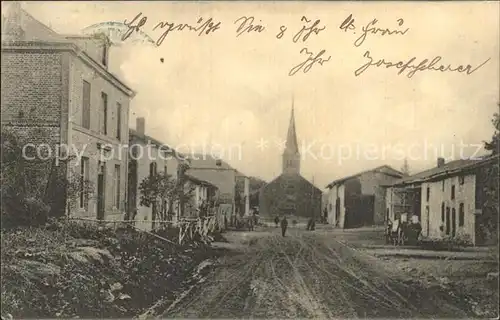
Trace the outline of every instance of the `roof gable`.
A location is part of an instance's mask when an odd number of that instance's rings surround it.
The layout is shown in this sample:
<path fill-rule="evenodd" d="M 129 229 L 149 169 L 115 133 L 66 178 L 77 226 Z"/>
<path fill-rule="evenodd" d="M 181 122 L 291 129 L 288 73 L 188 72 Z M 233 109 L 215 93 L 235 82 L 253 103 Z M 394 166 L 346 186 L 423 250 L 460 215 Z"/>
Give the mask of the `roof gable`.
<path fill-rule="evenodd" d="M 37 41 L 60 42 L 69 43 L 69 41 L 63 36 L 59 34 L 32 16 L 26 11 L 22 9 L 20 4 L 14 2 L 6 6 L 5 12 L 2 12 L 2 34 L 7 34 L 13 28 L 22 28 L 23 34 L 21 38 L 16 40 L 31 41 Z"/>
<path fill-rule="evenodd" d="M 143 134 L 145 135 L 139 134 L 136 130 L 132 129 L 129 129 L 129 139 L 131 140 L 135 140 L 133 139 L 139 140 L 145 143 L 149 143 L 158 147 L 161 147 L 164 152 L 171 155 L 174 155 L 174 158 L 181 160 L 181 159 L 185 159 L 185 157 L 174 149 L 169 146 L 150 136 Z"/>
<path fill-rule="evenodd" d="M 288 181 L 286 182 L 292 181 L 295 183 L 304 183 L 310 185 L 316 192 L 323 193 L 319 188 L 305 178 L 299 174 L 291 173 L 284 173 L 278 176 L 270 182 L 262 186 L 259 190 L 260 190 L 264 192 L 266 188 L 275 186 L 276 184 L 280 184 L 282 180 Z"/>
<path fill-rule="evenodd" d="M 191 169 L 202 169 L 231 170 L 238 171 L 232 167 L 226 162 L 221 159 L 213 157 L 213 156 L 205 154 L 194 154 L 186 156 L 190 161 L 191 165 Z"/>

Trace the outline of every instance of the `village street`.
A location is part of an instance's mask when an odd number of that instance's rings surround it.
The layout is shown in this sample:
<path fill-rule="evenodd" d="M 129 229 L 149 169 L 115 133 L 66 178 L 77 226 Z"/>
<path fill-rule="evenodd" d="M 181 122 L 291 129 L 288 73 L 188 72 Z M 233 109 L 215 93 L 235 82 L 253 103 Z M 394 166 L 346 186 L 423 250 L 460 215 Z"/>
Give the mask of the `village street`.
<path fill-rule="evenodd" d="M 420 287 L 413 282 L 404 281 L 394 268 L 384 267 L 377 259 L 350 247 L 342 241 L 337 240 L 335 234 L 327 230 L 317 230 L 309 233 L 302 228 L 289 229 L 286 238 L 281 237 L 279 228 L 266 227 L 255 232 L 249 232 L 239 236 L 242 240 L 234 254 L 225 256 L 214 270 L 198 288 L 174 307 L 166 311 L 163 317 L 188 318 L 239 318 L 243 317 L 266 318 L 324 318 L 357 317 L 448 317 L 459 318 L 471 316 L 463 299 L 440 290 Z"/>

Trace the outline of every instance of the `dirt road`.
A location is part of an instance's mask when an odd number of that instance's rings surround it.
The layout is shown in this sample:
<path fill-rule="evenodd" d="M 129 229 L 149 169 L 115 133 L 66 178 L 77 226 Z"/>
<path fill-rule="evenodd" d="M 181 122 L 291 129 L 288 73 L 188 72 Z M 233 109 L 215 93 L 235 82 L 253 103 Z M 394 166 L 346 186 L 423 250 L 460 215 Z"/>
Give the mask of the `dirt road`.
<path fill-rule="evenodd" d="M 315 318 L 388 317 L 406 318 L 413 317 L 445 317 L 460 318 L 472 316 L 462 299 L 436 289 L 427 289 L 403 282 L 397 273 L 377 265 L 377 260 L 349 247 L 338 241 L 329 233 L 320 231 L 310 232 L 291 229 L 285 238 L 281 237 L 278 229 L 269 229 L 265 232 L 260 232 L 235 254 L 225 257 L 204 284 L 187 297 L 173 309 L 167 312 L 163 317 L 188 318 Z"/>

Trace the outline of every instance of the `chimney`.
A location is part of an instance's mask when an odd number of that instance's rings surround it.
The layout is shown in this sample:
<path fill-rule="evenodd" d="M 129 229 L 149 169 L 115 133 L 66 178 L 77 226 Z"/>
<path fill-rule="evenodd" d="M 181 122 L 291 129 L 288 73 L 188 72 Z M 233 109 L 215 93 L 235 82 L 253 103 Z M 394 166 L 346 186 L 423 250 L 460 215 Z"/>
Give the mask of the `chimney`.
<path fill-rule="evenodd" d="M 440 158 L 437 159 L 437 167 L 439 168 L 444 166 L 445 164 L 445 159 L 440 157 Z"/>
<path fill-rule="evenodd" d="M 136 119 L 136 131 L 141 135 L 145 135 L 145 119 L 144 117 L 140 117 Z"/>

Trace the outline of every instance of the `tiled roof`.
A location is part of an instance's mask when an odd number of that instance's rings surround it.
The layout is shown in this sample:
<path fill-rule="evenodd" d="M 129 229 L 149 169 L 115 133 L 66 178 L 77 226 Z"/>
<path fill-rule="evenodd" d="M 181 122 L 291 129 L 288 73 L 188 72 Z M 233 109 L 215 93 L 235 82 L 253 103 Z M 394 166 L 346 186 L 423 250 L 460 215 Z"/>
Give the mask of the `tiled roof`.
<path fill-rule="evenodd" d="M 355 178 L 367 173 L 372 172 L 378 172 L 397 177 L 402 177 L 403 173 L 394 169 L 391 167 L 387 165 L 383 165 L 372 169 L 363 171 L 334 181 L 327 185 L 326 188 L 330 188 L 334 185 L 340 184 L 350 179 Z"/>
<path fill-rule="evenodd" d="M 191 169 L 214 169 L 233 170 L 237 171 L 223 160 L 214 157 L 210 155 L 204 154 L 193 154 L 191 155 L 187 155 L 190 161 L 191 165 Z M 218 161 L 220 161 L 220 166 L 217 165 Z"/>
<path fill-rule="evenodd" d="M 411 184 L 415 184 L 427 181 L 434 179 L 451 175 L 461 172 L 465 170 L 472 169 L 479 165 L 483 165 L 491 162 L 498 161 L 498 155 L 494 156 L 489 156 L 479 159 L 464 159 L 456 160 L 446 163 L 442 167 L 437 167 L 420 172 L 414 175 L 409 176 L 395 181 L 387 186 L 399 186 Z"/>
<path fill-rule="evenodd" d="M 197 184 L 206 186 L 215 187 L 215 188 L 217 187 L 213 184 L 205 180 L 200 179 L 193 176 L 189 174 L 186 174 L 186 178 L 191 181 Z"/>
<path fill-rule="evenodd" d="M 129 136 L 130 138 L 135 137 L 133 138 L 139 139 L 146 143 L 150 143 L 162 148 L 164 150 L 169 153 L 169 154 L 174 155 L 180 160 L 185 158 L 185 156 L 180 153 L 179 153 L 168 145 L 150 136 L 145 134 L 141 134 L 137 131 L 133 129 L 129 129 Z"/>

